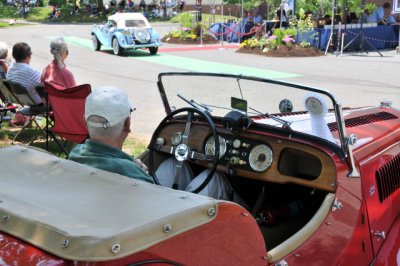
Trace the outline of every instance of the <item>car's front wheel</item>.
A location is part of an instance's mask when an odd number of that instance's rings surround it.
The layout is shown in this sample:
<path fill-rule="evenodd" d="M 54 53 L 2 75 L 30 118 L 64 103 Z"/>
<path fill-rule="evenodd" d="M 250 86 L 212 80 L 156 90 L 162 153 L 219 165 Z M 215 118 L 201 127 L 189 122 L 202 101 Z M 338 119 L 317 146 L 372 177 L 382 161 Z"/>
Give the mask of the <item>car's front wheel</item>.
<path fill-rule="evenodd" d="M 152 54 L 153 55 L 157 53 L 158 51 L 158 47 L 151 47 L 149 48 L 150 54 Z"/>
<path fill-rule="evenodd" d="M 98 39 L 96 35 L 94 34 L 93 33 L 92 38 L 93 47 L 95 51 L 99 51 L 101 47 L 101 44 Z"/>
<path fill-rule="evenodd" d="M 117 38 L 113 38 L 113 42 L 112 43 L 113 47 L 113 51 L 115 55 L 121 55 L 123 50 L 123 49 L 119 44 Z"/>

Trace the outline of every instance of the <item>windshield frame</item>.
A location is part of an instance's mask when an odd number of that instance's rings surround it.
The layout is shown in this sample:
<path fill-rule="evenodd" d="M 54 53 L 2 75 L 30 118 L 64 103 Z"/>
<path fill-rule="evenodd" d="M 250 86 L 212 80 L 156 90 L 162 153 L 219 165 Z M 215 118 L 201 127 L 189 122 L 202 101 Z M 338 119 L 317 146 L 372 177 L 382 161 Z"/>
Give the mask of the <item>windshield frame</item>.
<path fill-rule="evenodd" d="M 343 153 L 346 154 L 348 153 L 346 146 L 346 140 L 347 138 L 345 125 L 342 108 L 340 103 L 334 95 L 330 92 L 326 90 L 318 88 L 295 83 L 288 82 L 279 80 L 249 76 L 238 74 L 217 73 L 209 72 L 161 72 L 158 76 L 157 84 L 159 91 L 164 107 L 165 111 L 167 115 L 171 112 L 171 107 L 168 100 L 162 80 L 163 77 L 168 76 L 209 76 L 230 78 L 234 78 L 240 80 L 242 79 L 267 83 L 284 86 L 317 93 L 327 96 L 332 102 L 333 107 L 336 120 L 338 127 L 338 131 L 340 143 L 340 147 Z"/>

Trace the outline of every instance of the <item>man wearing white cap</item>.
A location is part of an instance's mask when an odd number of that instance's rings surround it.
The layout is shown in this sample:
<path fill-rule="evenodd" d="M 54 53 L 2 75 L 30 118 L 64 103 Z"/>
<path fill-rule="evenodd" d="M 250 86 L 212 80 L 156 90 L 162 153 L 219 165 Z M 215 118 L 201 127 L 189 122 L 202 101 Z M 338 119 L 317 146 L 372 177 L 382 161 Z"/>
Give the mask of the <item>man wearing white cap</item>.
<path fill-rule="evenodd" d="M 74 161 L 108 171 L 116 173 L 150 183 L 154 183 L 152 178 L 146 172 L 147 168 L 140 160 L 136 160 L 131 156 L 122 151 L 122 146 L 130 131 L 131 120 L 130 115 L 134 109 L 128 100 L 128 96 L 120 89 L 113 87 L 101 87 L 96 89 L 87 97 L 85 105 L 85 120 L 89 131 L 90 139 L 74 148 L 69 155 L 69 159 Z"/>
<path fill-rule="evenodd" d="M 147 174 L 147 168 L 140 160 L 136 160 L 131 156 L 122 151 L 123 144 L 130 131 L 131 120 L 130 115 L 134 109 L 128 100 L 128 96 L 120 89 L 113 87 L 101 87 L 96 89 L 87 97 L 85 105 L 85 119 L 88 129 L 90 137 L 86 142 L 75 147 L 69 154 L 69 159 L 90 166 L 148 182 L 154 183 L 153 178 Z M 234 191 L 230 184 L 222 174 L 217 172 L 209 183 L 199 194 L 227 200 L 231 199 L 246 207 L 246 205 L 240 197 Z M 207 176 L 208 170 L 204 170 L 200 175 L 194 177 L 189 165 L 185 164 L 184 169 L 181 174 L 178 188 L 187 191 L 193 191 L 202 184 Z M 172 158 L 163 162 L 156 172 L 162 186 L 172 187 L 174 181 L 174 177 L 176 162 Z"/>

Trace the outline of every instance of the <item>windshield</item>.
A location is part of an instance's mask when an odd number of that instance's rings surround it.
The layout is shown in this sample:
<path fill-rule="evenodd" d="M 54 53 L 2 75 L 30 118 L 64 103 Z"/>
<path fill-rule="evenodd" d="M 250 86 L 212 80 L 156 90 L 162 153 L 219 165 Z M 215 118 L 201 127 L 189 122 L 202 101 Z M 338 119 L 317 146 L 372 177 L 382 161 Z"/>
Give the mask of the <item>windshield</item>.
<path fill-rule="evenodd" d="M 125 23 L 125 27 L 146 27 L 146 23 L 142 20 L 126 20 Z"/>
<path fill-rule="evenodd" d="M 190 106 L 183 98 L 196 103 L 201 109 L 210 111 L 212 116 L 224 117 L 230 111 L 234 109 L 241 109 L 248 116 L 253 117 L 254 123 L 266 124 L 282 128 L 286 122 L 292 130 L 314 135 L 310 114 L 306 108 L 318 113 L 316 118 L 327 135 L 332 135 L 328 130 L 328 125 L 337 127 L 337 119 L 334 104 L 338 104 L 333 95 L 326 91 L 296 84 L 237 75 L 196 73 L 162 73 L 161 83 L 167 97 L 163 100 L 167 111 Z M 339 132 L 333 138 L 323 135 L 322 137 L 339 145 L 343 143 Z M 323 108 L 327 109 L 324 114 Z"/>

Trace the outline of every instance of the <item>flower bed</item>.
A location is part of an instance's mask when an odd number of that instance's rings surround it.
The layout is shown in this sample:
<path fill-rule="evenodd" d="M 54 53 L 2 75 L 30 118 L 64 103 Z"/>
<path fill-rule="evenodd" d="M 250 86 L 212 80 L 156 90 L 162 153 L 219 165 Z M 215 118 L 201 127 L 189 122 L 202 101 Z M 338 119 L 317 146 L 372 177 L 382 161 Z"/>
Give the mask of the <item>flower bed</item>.
<path fill-rule="evenodd" d="M 275 29 L 271 35 L 267 35 L 257 34 L 250 39 L 243 42 L 237 52 L 242 53 L 248 53 L 278 57 L 293 57 L 316 56 L 324 54 L 315 47 L 310 45 L 310 43 L 306 41 L 306 36 L 310 39 L 317 37 L 317 33 L 314 33 L 310 15 L 306 17 L 304 10 L 300 9 L 300 16 L 299 20 L 294 20 L 290 22 L 290 28 L 286 29 Z M 296 43 L 297 36 L 300 35 L 301 42 Z"/>
<path fill-rule="evenodd" d="M 194 37 L 183 39 L 185 38 L 180 38 L 179 36 L 173 37 L 175 36 L 165 36 L 162 38 L 162 42 L 168 43 L 179 44 L 201 44 L 201 38 L 198 36 L 194 35 Z M 202 38 L 202 43 L 205 44 L 213 44 L 218 43 L 218 41 L 214 36 L 210 35 L 204 35 Z"/>
<path fill-rule="evenodd" d="M 245 47 L 241 47 L 235 52 L 239 53 L 243 53 L 260 55 L 270 57 L 301 57 L 320 56 L 324 54 L 324 53 L 317 48 L 313 46 L 309 47 L 302 47 L 298 44 L 294 44 L 290 47 L 289 47 L 284 44 L 280 44 L 278 49 L 270 49 L 268 52 L 264 52 L 260 47 L 251 47 L 247 46 Z"/>
<path fill-rule="evenodd" d="M 193 27 L 193 19 L 189 13 L 184 13 L 180 19 L 180 29 L 168 32 L 162 39 L 162 42 L 180 44 L 201 44 L 201 40 L 203 44 L 209 44 L 218 43 L 218 40 L 213 36 L 208 33 L 202 33 L 202 26 L 198 23 Z"/>

